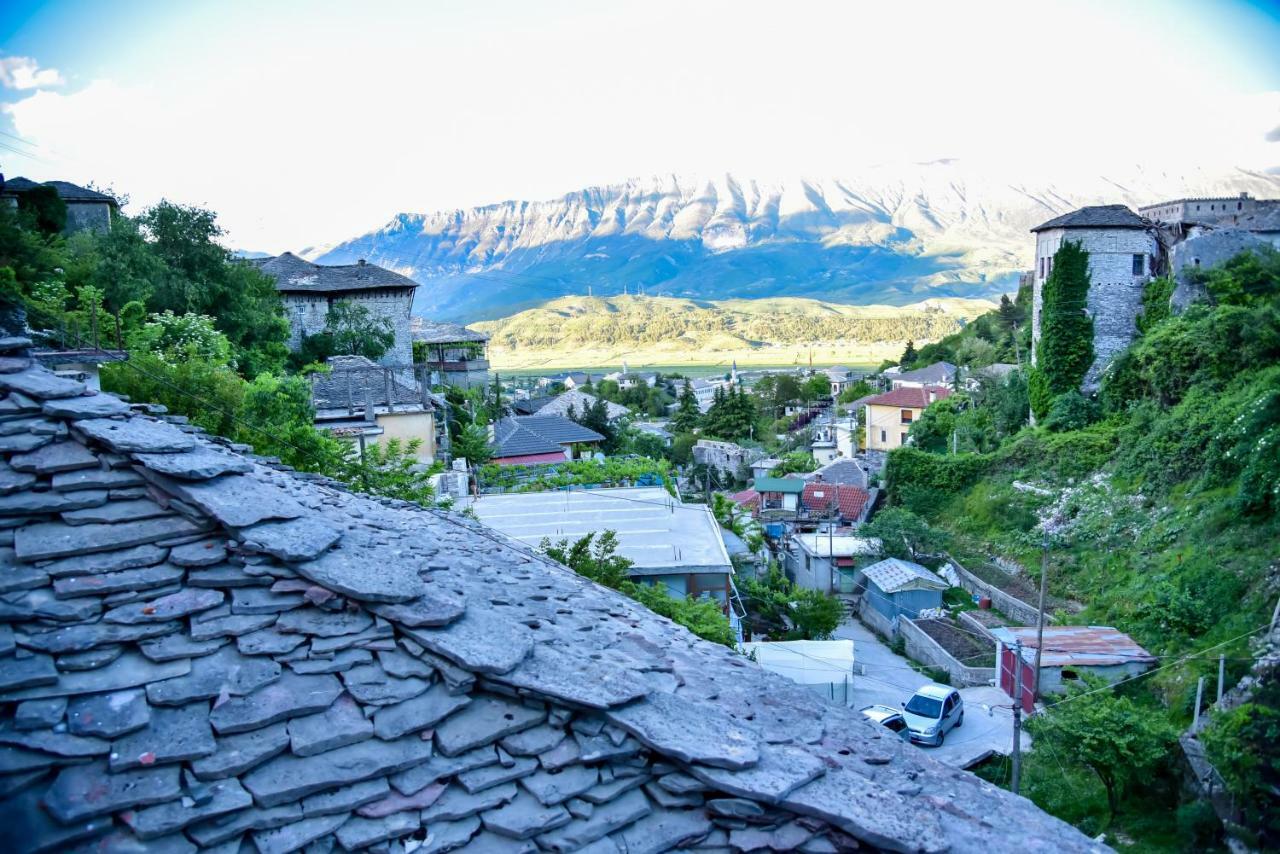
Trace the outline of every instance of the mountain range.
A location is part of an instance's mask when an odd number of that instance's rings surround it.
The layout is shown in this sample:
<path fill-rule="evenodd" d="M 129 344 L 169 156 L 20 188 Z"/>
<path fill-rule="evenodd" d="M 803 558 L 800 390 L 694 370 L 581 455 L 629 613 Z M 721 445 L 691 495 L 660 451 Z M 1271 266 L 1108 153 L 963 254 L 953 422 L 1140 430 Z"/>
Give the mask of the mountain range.
<path fill-rule="evenodd" d="M 1258 197 L 1280 197 L 1280 176 L 1242 169 L 1170 171 L 1137 167 L 1111 175 L 1066 175 L 1057 167 L 1051 180 L 948 160 L 906 166 L 869 168 L 846 177 L 767 181 L 727 174 L 712 178 L 662 176 L 579 190 L 549 201 L 508 201 L 469 209 L 398 214 L 382 227 L 331 246 L 304 249 L 303 256 L 322 263 L 348 263 L 363 258 L 420 281 L 414 312 L 434 319 L 472 321 L 502 317 L 561 296 L 637 294 L 711 300 L 804 296 L 839 303 L 904 305 L 938 297 L 988 297 L 1015 289 L 1018 272 L 1030 267 L 1033 244 L 1028 229 L 1059 214 L 1087 204 L 1124 203 L 1134 207 L 1166 199 L 1247 192 Z"/>

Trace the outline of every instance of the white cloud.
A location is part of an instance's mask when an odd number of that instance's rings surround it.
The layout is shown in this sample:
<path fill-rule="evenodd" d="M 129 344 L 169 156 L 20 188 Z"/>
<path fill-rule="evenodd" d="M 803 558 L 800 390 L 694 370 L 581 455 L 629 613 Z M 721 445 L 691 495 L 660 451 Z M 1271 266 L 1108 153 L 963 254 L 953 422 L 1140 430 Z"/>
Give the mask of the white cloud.
<path fill-rule="evenodd" d="M 0 85 L 7 89 L 26 90 L 58 86 L 65 82 L 58 70 L 53 68 L 40 68 L 38 62 L 31 57 L 15 56 L 0 57 Z"/>

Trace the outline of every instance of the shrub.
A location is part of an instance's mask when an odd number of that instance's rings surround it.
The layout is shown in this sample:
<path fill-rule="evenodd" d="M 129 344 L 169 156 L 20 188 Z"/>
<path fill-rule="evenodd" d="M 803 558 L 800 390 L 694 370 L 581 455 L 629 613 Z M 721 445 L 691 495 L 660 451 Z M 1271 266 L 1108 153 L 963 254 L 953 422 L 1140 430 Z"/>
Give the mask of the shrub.
<path fill-rule="evenodd" d="M 1095 402 L 1083 396 L 1078 390 L 1073 389 L 1054 398 L 1045 417 L 1044 425 L 1049 431 L 1058 432 L 1080 430 L 1097 420 L 1099 413 L 1099 407 Z"/>
<path fill-rule="evenodd" d="M 925 489 L 939 493 L 952 494 L 972 483 L 987 470 L 990 460 L 986 455 L 969 453 L 950 455 L 936 455 L 907 446 L 891 451 L 884 471 L 889 494 L 894 495 L 906 486 Z"/>

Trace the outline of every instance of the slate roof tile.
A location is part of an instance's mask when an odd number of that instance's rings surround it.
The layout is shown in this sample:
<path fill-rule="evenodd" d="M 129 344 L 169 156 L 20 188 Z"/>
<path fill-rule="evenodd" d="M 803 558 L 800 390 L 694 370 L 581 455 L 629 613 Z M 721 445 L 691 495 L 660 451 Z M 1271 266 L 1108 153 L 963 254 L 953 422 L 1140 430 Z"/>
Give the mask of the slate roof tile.
<path fill-rule="evenodd" d="M 781 679 L 518 546 L 497 543 L 460 517 L 359 495 L 290 473 L 184 428 L 26 365 L 21 353 L 0 381 L 0 489 L 0 628 L 0 848 L 14 816 L 29 815 L 21 848 L 237 853 L 243 843 L 276 852 L 344 845 L 393 852 L 412 840 L 420 851 L 659 851 L 674 847 L 844 848 L 1037 850 L 1088 851 L 1100 848 L 1073 829 L 963 774 L 939 768 L 915 749 L 885 741 L 858 716 Z M 872 781 L 861 758 L 873 750 L 879 761 Z M 1006 816 L 999 828 L 981 817 Z"/>

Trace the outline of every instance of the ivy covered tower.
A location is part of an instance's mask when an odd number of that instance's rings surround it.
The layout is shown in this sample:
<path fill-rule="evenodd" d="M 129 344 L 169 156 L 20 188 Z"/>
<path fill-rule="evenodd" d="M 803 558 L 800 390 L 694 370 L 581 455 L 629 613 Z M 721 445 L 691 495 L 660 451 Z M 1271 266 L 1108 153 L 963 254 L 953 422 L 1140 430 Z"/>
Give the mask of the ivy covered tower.
<path fill-rule="evenodd" d="M 1098 388 L 1103 372 L 1117 354 L 1128 347 L 1136 332 L 1136 319 L 1141 310 L 1144 285 L 1160 270 L 1161 255 L 1153 224 L 1122 204 L 1086 207 L 1052 219 L 1031 230 L 1036 236 L 1036 254 L 1033 284 L 1033 362 L 1042 334 L 1044 285 L 1053 268 L 1053 258 L 1064 241 L 1076 242 L 1088 255 L 1089 286 L 1085 305 L 1079 307 L 1093 320 L 1093 361 L 1084 375 L 1083 390 L 1090 393 Z"/>

